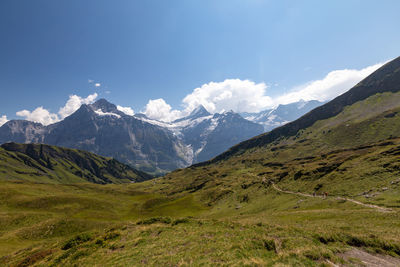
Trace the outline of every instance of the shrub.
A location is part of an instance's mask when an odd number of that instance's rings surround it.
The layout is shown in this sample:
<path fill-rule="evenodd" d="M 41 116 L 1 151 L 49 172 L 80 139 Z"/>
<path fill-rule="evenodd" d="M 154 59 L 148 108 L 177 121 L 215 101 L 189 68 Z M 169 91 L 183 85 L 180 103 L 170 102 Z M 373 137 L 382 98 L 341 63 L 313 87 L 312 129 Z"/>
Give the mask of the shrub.
<path fill-rule="evenodd" d="M 188 223 L 189 221 L 189 219 L 187 218 L 183 218 L 179 219 L 176 219 L 176 220 L 172 222 L 172 226 L 182 223 Z"/>
<path fill-rule="evenodd" d="M 88 233 L 82 233 L 67 241 L 62 248 L 63 250 L 67 250 L 78 245 L 89 241 L 93 239 L 92 235 Z"/>
<path fill-rule="evenodd" d="M 95 244 L 100 246 L 104 246 L 104 244 L 105 244 L 103 239 L 97 239 L 95 242 Z"/>
<path fill-rule="evenodd" d="M 118 238 L 121 234 L 117 232 L 111 232 L 109 233 L 108 233 L 105 235 L 103 239 L 106 240 L 112 240 Z"/>
<path fill-rule="evenodd" d="M 264 248 L 268 250 L 268 251 L 272 251 L 276 252 L 276 248 L 275 241 L 270 239 L 268 240 L 264 240 L 263 243 Z"/>

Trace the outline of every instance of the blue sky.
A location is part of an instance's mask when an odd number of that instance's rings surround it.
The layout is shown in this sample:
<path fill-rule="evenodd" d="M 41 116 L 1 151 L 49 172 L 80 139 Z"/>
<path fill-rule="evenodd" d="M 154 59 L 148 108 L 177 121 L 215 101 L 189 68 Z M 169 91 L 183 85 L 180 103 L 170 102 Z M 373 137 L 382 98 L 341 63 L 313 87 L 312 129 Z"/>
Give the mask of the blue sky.
<path fill-rule="evenodd" d="M 399 0 L 376 1 L 364 0 L 322 1 L 318 0 L 290 1 L 236 0 L 157 0 L 136 1 L 132 0 L 106 1 L 102 0 L 34 0 L 1 0 L 0 5 L 0 117 L 6 115 L 8 119 L 18 118 L 15 113 L 22 110 L 31 111 L 41 106 L 50 112 L 58 113 L 72 94 L 85 98 L 97 92 L 97 98 L 103 97 L 114 103 L 140 111 L 155 112 L 166 108 L 172 117 L 181 115 L 197 103 L 203 103 L 216 112 L 247 105 L 252 112 L 288 99 L 278 97 L 296 90 L 301 90 L 311 84 L 317 91 L 333 71 L 350 69 L 361 71 L 366 68 L 399 56 L 400 38 Z M 231 101 L 213 103 L 201 93 L 216 94 L 212 99 L 216 99 L 221 96 L 243 98 L 246 86 L 250 86 L 249 92 L 268 104 L 253 103 L 251 99 L 244 105 Z M 358 80 L 346 71 L 346 85 Z M 146 110 L 146 105 L 150 99 L 160 99 L 151 105 Z M 334 86 L 329 85 L 327 90 L 342 92 Z M 236 103 L 233 108 L 227 102 Z M 195 95 L 194 88 L 200 88 Z M 321 84 L 311 83 L 319 80 Z M 96 88 L 95 83 L 102 84 Z"/>

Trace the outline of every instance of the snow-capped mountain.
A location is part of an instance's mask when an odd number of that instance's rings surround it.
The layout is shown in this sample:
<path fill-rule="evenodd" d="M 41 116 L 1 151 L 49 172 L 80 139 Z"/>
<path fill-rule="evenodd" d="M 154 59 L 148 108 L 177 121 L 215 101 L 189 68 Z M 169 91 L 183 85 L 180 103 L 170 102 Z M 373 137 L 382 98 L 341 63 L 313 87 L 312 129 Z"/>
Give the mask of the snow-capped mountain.
<path fill-rule="evenodd" d="M 256 123 L 248 121 L 233 111 L 225 112 L 221 114 L 217 113 L 213 115 L 208 112 L 204 107 L 200 105 L 187 116 L 169 123 L 152 120 L 141 114 L 135 115 L 140 119 L 158 126 L 167 128 L 183 141 L 183 143 L 189 145 L 192 153 L 192 163 L 208 160 L 229 148 L 233 145 L 262 133 L 264 128 Z"/>
<path fill-rule="evenodd" d="M 25 143 L 37 142 L 71 148 L 76 148 L 115 158 L 141 170 L 154 173 L 159 173 L 191 165 L 191 156 L 190 149 L 168 129 L 148 123 L 119 111 L 116 106 L 102 99 L 91 105 L 83 105 L 74 113 L 60 122 L 46 126 L 40 124 L 24 121 L 9 121 L 0 128 L 0 144 L 11 141 Z"/>
<path fill-rule="evenodd" d="M 301 101 L 289 104 L 284 105 L 280 105 L 276 108 L 263 111 L 256 113 L 242 113 L 241 115 L 246 119 L 250 121 L 258 123 L 263 125 L 265 132 L 273 130 L 275 128 L 297 119 L 310 111 L 325 103 L 315 100 L 307 101 L 301 100 Z"/>
<path fill-rule="evenodd" d="M 259 134 L 263 131 L 262 127 L 255 123 L 247 121 L 237 114 L 229 113 L 211 115 L 202 107 L 197 108 L 188 116 L 172 123 L 168 123 L 152 120 L 143 115 L 130 116 L 118 110 L 116 106 L 103 99 L 101 99 L 90 105 L 83 105 L 74 113 L 60 122 L 47 126 L 37 123 L 20 120 L 12 120 L 0 127 L 0 143 L 12 142 L 29 143 L 41 143 L 85 150 L 105 156 L 113 157 L 138 169 L 153 173 L 161 173 L 188 166 L 200 160 L 207 160 L 221 153 L 234 144 Z"/>

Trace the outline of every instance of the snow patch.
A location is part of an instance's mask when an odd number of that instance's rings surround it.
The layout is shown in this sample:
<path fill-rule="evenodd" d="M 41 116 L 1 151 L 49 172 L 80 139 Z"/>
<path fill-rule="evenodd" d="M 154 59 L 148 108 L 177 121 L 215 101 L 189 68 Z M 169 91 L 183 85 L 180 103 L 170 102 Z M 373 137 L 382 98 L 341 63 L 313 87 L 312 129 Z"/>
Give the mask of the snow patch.
<path fill-rule="evenodd" d="M 114 116 L 118 118 L 121 118 L 121 116 L 117 114 L 110 112 L 104 112 L 100 109 L 94 111 L 97 115 L 102 116 Z"/>
<path fill-rule="evenodd" d="M 204 149 L 207 144 L 207 143 L 208 142 L 204 141 L 202 142 L 201 143 L 201 147 L 196 150 L 194 154 L 197 156 L 199 153 L 200 155 L 200 152 Z"/>
<path fill-rule="evenodd" d="M 213 115 L 208 115 L 210 116 L 206 116 L 195 119 L 189 119 L 177 122 L 164 122 L 147 118 L 141 117 L 135 117 L 138 119 L 146 122 L 151 124 L 166 128 L 173 132 L 176 135 L 180 135 L 183 128 L 192 127 L 193 127 L 204 121 L 213 117 Z"/>
<path fill-rule="evenodd" d="M 206 132 L 209 133 L 213 131 L 218 126 L 219 122 L 219 118 L 212 118 L 211 121 L 211 123 Z"/>

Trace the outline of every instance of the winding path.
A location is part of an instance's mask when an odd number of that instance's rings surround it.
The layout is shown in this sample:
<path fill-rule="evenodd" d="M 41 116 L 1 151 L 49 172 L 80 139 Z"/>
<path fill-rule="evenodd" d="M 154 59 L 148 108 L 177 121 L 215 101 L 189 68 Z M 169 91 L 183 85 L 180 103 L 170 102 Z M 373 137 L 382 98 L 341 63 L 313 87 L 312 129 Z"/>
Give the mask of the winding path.
<path fill-rule="evenodd" d="M 388 208 L 382 207 L 376 205 L 363 203 L 359 201 L 353 199 L 342 197 L 334 197 L 338 200 L 344 200 L 366 207 L 372 208 L 382 212 L 392 212 L 393 210 Z M 316 195 L 316 196 L 309 194 L 299 192 L 295 192 L 291 191 L 283 190 L 279 188 L 273 183 L 272 182 L 272 187 L 277 191 L 284 193 L 297 195 L 307 197 L 316 197 L 321 198 L 323 199 L 324 197 L 320 195 Z"/>

